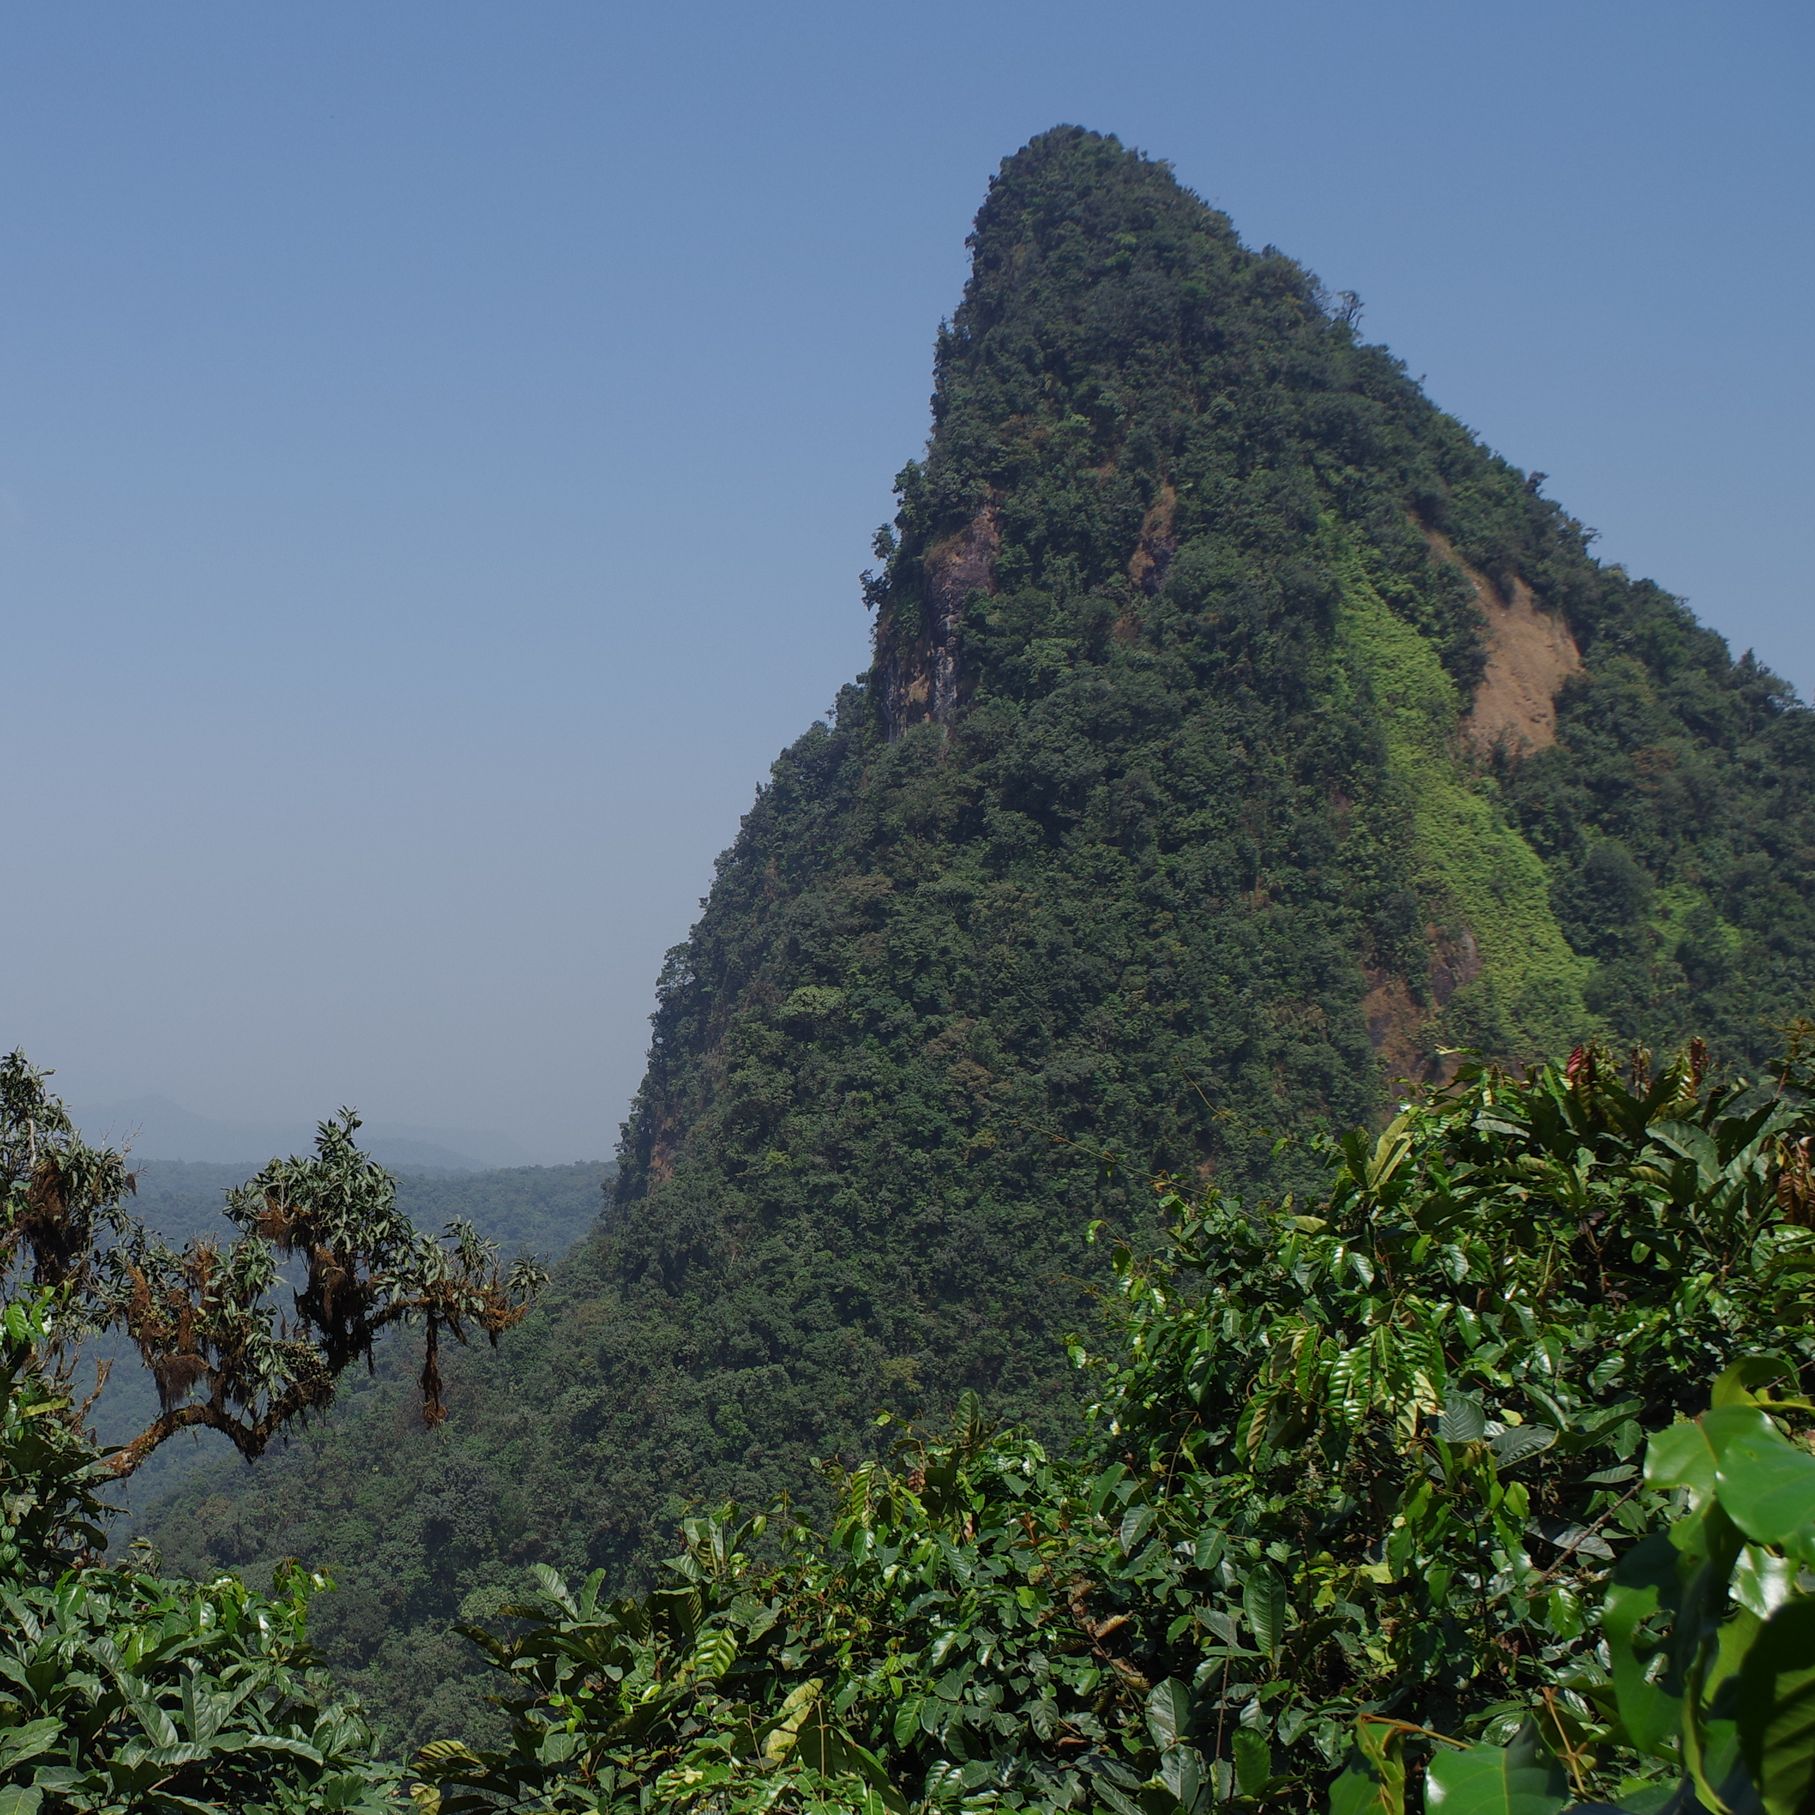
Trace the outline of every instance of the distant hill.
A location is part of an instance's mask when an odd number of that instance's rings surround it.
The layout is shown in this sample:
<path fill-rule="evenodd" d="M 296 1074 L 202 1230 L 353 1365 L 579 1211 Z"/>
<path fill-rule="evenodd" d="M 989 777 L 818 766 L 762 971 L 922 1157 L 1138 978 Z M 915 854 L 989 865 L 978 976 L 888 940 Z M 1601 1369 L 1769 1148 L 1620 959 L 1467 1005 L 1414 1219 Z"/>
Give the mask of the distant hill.
<path fill-rule="evenodd" d="M 232 1164 L 254 1170 L 271 1157 L 309 1151 L 313 1143 L 314 1124 L 235 1125 L 202 1117 L 161 1096 L 150 1095 L 95 1106 L 74 1105 L 82 1127 L 95 1139 L 128 1148 L 135 1158 Z M 467 1171 L 531 1165 L 530 1154 L 509 1137 L 487 1131 L 413 1126 L 379 1121 L 367 1124 L 361 1131 L 362 1146 L 388 1168 L 421 1171 Z"/>
<path fill-rule="evenodd" d="M 1093 133 L 1051 131 L 1003 164 L 977 218 L 965 297 L 937 339 L 931 443 L 899 476 L 897 520 L 878 537 L 873 665 L 776 763 L 718 870 L 700 921 L 664 966 L 647 1073 L 625 1130 L 612 1210 L 497 1356 L 453 1372 L 448 1424 L 417 1435 L 401 1380 L 259 1469 L 179 1500 L 157 1525 L 172 1557 L 199 1569 L 305 1553 L 340 1572 L 323 1642 L 399 1730 L 469 1732 L 478 1712 L 454 1613 L 507 1599 L 531 1559 L 643 1576 L 688 1500 L 813 1492 L 813 1456 L 872 1452 L 878 1411 L 934 1414 L 975 1385 L 995 1413 L 1058 1431 L 1071 1420 L 1062 1336 L 1092 1319 L 1090 1223 L 1151 1241 L 1157 1175 L 1261 1193 L 1316 1181 L 1303 1130 L 1376 1119 L 1410 1078 L 1440 1077 L 1462 1045 L 1517 1063 L 1594 1036 L 1661 1046 L 1698 1032 L 1732 1065 L 1766 1061 L 1787 1015 L 1815 1004 L 1815 715 L 1656 585 L 1595 562 L 1583 527 L 1423 395 L 1395 356 L 1358 340 L 1351 311 L 1283 253 L 1254 250 L 1167 169 Z"/>
<path fill-rule="evenodd" d="M 421 1227 L 438 1232 L 454 1219 L 470 1220 L 483 1238 L 495 1242 L 506 1259 L 528 1254 L 549 1262 L 560 1258 L 593 1229 L 603 1210 L 616 1162 L 584 1161 L 557 1166 L 448 1171 L 394 1168 L 399 1206 Z M 147 1160 L 135 1164 L 136 1192 L 130 1208 L 155 1232 L 176 1246 L 196 1236 L 233 1233 L 222 1213 L 227 1192 L 246 1181 L 255 1168 L 222 1162 Z"/>

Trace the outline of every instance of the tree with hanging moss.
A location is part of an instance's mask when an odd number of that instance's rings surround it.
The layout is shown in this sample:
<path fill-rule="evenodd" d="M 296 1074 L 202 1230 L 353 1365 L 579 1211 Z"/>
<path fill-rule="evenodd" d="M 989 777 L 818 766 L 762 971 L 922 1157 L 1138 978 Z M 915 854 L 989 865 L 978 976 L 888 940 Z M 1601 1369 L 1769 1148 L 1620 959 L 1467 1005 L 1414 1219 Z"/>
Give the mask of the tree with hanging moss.
<path fill-rule="evenodd" d="M 442 1337 L 496 1339 L 521 1317 L 542 1276 L 530 1261 L 501 1268 L 495 1251 L 466 1224 L 455 1224 L 444 1241 L 421 1232 L 397 1206 L 395 1179 L 357 1148 L 358 1117 L 349 1109 L 319 1126 L 314 1155 L 273 1160 L 225 1203 L 231 1239 L 197 1237 L 176 1248 L 149 1232 L 126 1208 L 136 1183 L 123 1154 L 86 1143 L 41 1073 L 17 1050 L 0 1060 L 0 1275 L 27 1278 L 58 1307 L 44 1363 L 68 1369 L 82 1341 L 112 1330 L 126 1337 L 156 1383 L 159 1411 L 138 1433 L 108 1451 L 105 1466 L 116 1478 L 130 1474 L 161 1444 L 185 1429 L 217 1430 L 251 1461 L 281 1432 L 328 1405 L 346 1368 L 371 1359 L 376 1338 L 394 1324 L 423 1329 L 422 1412 L 429 1425 L 444 1417 L 439 1355 Z"/>

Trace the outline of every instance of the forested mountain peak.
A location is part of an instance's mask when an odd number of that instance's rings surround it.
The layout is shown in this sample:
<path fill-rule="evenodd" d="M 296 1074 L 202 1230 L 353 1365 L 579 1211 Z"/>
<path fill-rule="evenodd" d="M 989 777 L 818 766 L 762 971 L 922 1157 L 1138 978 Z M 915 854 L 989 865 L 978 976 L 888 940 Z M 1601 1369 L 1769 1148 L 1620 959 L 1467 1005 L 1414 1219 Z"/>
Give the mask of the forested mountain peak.
<path fill-rule="evenodd" d="M 906 467 L 898 480 L 901 515 L 878 542 L 887 567 L 869 593 L 879 610 L 874 677 L 885 722 L 894 735 L 925 716 L 943 722 L 973 693 L 988 656 L 981 648 L 962 659 L 964 598 L 973 590 L 996 591 L 1003 540 L 1002 509 L 1018 478 L 1044 467 L 1084 464 L 1144 502 L 1128 557 L 1136 581 L 1155 583 L 1171 551 L 1176 492 L 1166 482 L 1162 441 L 1153 431 L 1188 379 L 1186 346 L 1213 332 L 1212 313 L 1240 247 L 1228 222 L 1183 190 L 1166 168 L 1082 128 L 1060 126 L 1007 159 L 993 181 L 971 237 L 972 273 L 955 318 L 941 329 L 935 354 L 934 432 L 926 460 Z M 1028 561 L 1037 575 L 1046 551 L 1010 537 L 1010 583 Z M 1127 356 L 1139 345 L 1138 370 Z"/>
<path fill-rule="evenodd" d="M 368 1411 L 165 1525 L 173 1556 L 244 1563 L 280 1546 L 346 1563 L 336 1644 L 390 1710 L 451 1730 L 458 1642 L 437 1636 L 459 1597 L 505 1596 L 525 1558 L 588 1562 L 634 1577 L 687 1499 L 799 1490 L 815 1456 L 873 1448 L 876 1412 L 933 1413 L 977 1385 L 997 1412 L 1051 1429 L 1069 1403 L 1060 1337 L 1091 1320 L 1084 1228 L 1101 1218 L 1139 1243 L 1154 1234 L 1154 1179 L 1172 1177 L 1252 1191 L 1315 1182 L 1303 1129 L 1375 1120 L 1407 1076 L 1432 1076 L 1458 1045 L 1517 1062 L 1597 1037 L 1661 1046 L 1700 1032 L 1732 1063 L 1769 1057 L 1783 1016 L 1815 998 L 1815 742 L 1809 710 L 1656 587 L 1594 562 L 1582 527 L 1422 395 L 1395 357 L 1358 339 L 1356 309 L 1280 252 L 1253 250 L 1163 167 L 1079 128 L 1058 128 L 1004 163 L 976 221 L 972 278 L 937 348 L 932 439 L 900 475 L 897 523 L 879 539 L 874 667 L 779 759 L 719 868 L 699 922 L 663 968 L 646 1078 L 625 1127 L 612 1209 L 483 1378 L 461 1378 L 446 1428 L 398 1450 L 395 1409 Z"/>

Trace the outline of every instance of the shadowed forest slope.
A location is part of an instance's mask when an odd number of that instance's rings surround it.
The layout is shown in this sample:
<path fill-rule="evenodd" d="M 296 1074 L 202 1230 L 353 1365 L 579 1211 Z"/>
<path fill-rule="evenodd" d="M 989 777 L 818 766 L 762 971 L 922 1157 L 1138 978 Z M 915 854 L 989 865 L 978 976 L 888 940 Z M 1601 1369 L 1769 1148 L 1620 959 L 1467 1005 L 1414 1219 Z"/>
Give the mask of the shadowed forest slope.
<path fill-rule="evenodd" d="M 1375 1117 L 1400 1077 L 1431 1075 L 1455 1045 L 1519 1060 L 1594 1034 L 1661 1045 L 1694 1030 L 1736 1061 L 1768 1058 L 1784 1008 L 1815 992 L 1815 721 L 1775 676 L 1729 651 L 1664 591 L 1593 561 L 1584 529 L 1431 402 L 1298 264 L 1242 245 L 1228 220 L 1115 140 L 1065 127 L 1005 162 L 976 220 L 970 283 L 937 344 L 931 442 L 899 475 L 897 522 L 878 537 L 873 667 L 776 764 L 719 868 L 700 922 L 663 968 L 647 1075 L 625 1127 L 608 1217 L 487 1369 L 454 1370 L 447 1426 L 418 1434 L 400 1382 L 263 1466 L 189 1490 L 158 1525 L 171 1563 L 254 1565 L 293 1551 L 336 1568 L 345 1589 L 323 1616 L 325 1646 L 397 1731 L 473 1730 L 467 1651 L 444 1623 L 497 1606 L 533 1558 L 639 1575 L 685 1500 L 798 1491 L 814 1455 L 869 1448 L 877 1410 L 932 1414 L 974 1384 L 997 1413 L 1049 1428 L 1069 1401 L 1059 1337 L 1090 1318 L 1081 1235 L 1095 1217 L 1143 1238 L 1157 1175 L 1289 1187 L 1316 1170 L 1281 1134 Z"/>

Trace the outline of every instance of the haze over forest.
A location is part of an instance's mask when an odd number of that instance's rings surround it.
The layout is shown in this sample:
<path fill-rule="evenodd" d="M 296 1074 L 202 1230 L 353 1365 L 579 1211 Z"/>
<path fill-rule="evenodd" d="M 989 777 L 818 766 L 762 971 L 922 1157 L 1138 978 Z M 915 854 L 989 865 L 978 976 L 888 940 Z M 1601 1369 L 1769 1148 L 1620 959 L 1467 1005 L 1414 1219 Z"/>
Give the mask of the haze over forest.
<path fill-rule="evenodd" d="M 8 618 L 7 763 L 36 782 L 34 887 L 6 911 L 22 936 L 4 985 L 15 1034 L 82 1106 L 161 1096 L 214 1121 L 304 1128 L 345 1101 L 386 1122 L 491 1130 L 545 1162 L 608 1153 L 643 1066 L 652 986 L 772 756 L 868 659 L 857 584 L 895 472 L 924 436 L 929 334 L 957 295 L 980 172 L 1056 118 L 1100 123 L 1172 160 L 1192 187 L 1365 303 L 1362 334 L 1404 350 L 1435 396 L 1603 532 L 1596 551 L 1687 595 L 1700 616 L 1808 692 L 1808 359 L 1794 299 L 1810 291 L 1808 17 L 1787 7 L 1741 21 L 1668 6 L 1636 21 L 1573 9 L 1157 8 L 1139 33 L 1088 8 L 650 15 L 553 5 L 530 32 L 487 8 L 451 6 L 435 22 L 333 7 L 286 19 L 15 13 L 2 28 L 0 135 L 13 198 L 0 390 L 0 577 Z"/>
<path fill-rule="evenodd" d="M 976 216 L 962 301 L 935 338 L 933 432 L 874 544 L 871 665 L 773 762 L 689 936 L 662 964 L 648 1065 L 609 1176 L 583 1166 L 397 1179 L 365 1154 L 350 1110 L 225 1197 L 226 1228 L 192 1197 L 210 1167 L 151 1165 L 145 1210 L 120 1154 L 90 1145 L 23 1053 L 0 1058 L 0 1595 L 0 1793 L 20 1815 L 129 1809 L 622 1812 L 1247 1811 L 1806 1809 L 1815 1794 L 1811 1279 L 1815 1254 L 1815 711 L 1661 588 L 1592 558 L 1590 532 L 1357 334 L 1359 306 L 1110 136 L 1059 125 L 1002 161 Z M 257 1466 L 217 1468 L 176 1440 L 207 1433 Z"/>
<path fill-rule="evenodd" d="M 1763 279 L 1804 275 L 1808 237 L 1769 231 L 1742 272 L 1734 234 L 1792 194 L 1775 162 L 1813 130 L 1761 105 L 1809 29 L 1760 57 L 1740 29 L 1661 12 L 1636 47 L 1603 16 L 1323 13 L 1311 52 L 1269 12 L 1158 13 L 1134 37 L 993 13 L 929 49 L 892 24 L 631 22 L 577 7 L 523 21 L 462 5 L 112 37 L 84 17 L 30 26 L 37 224 L 24 289 L 53 374 L 0 353 L 21 455 L 0 532 L 21 667 L 6 731 L 26 782 L 0 1066 L 0 1815 L 1810 1815 L 1815 1809 L 1815 710 L 1804 697 L 1806 550 L 1805 338 Z M 870 337 L 908 312 L 931 405 L 907 409 Z M 1733 597 L 1727 619 L 1652 578 L 1630 539 Z M 1487 145 L 1487 75 L 1521 82 L 1522 132 Z M 1731 123 L 1750 185 L 1722 179 L 1690 119 Z M 1077 118 L 1120 103 L 1176 162 Z M 1694 487 L 1667 489 L 1656 462 L 1695 446 Z M 962 152 L 968 234 L 942 212 Z M 875 517 L 860 578 L 831 571 Z"/>

